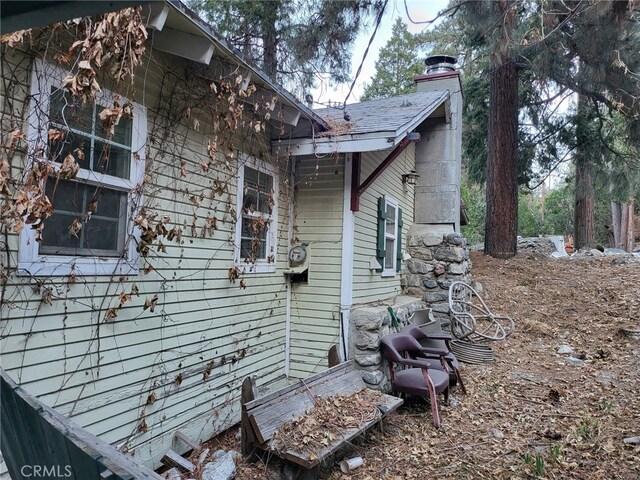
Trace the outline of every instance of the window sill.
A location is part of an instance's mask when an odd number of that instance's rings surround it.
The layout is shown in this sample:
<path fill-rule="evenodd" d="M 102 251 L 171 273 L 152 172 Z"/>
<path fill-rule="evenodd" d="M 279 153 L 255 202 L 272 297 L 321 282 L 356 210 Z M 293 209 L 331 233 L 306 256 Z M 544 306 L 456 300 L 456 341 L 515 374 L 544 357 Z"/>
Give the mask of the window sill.
<path fill-rule="evenodd" d="M 389 270 L 390 271 L 384 271 L 381 273 L 381 277 L 386 278 L 392 278 L 396 276 L 397 273 L 394 269 L 393 271 Z"/>
<path fill-rule="evenodd" d="M 258 262 L 256 263 L 241 263 L 236 265 L 242 272 L 246 274 L 257 273 L 276 273 L 276 263 Z"/>
<path fill-rule="evenodd" d="M 20 276 L 67 276 L 71 275 L 86 276 L 136 275 L 139 271 L 139 266 L 137 260 L 132 262 L 119 258 L 89 257 L 61 256 L 40 256 L 34 262 L 22 261 L 18 262 L 17 274 Z"/>

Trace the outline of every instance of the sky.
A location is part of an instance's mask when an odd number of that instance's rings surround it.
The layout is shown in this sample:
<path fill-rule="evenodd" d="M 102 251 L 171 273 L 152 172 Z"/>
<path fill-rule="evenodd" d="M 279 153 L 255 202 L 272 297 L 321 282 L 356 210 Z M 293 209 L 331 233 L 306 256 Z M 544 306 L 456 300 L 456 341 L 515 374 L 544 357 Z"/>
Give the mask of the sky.
<path fill-rule="evenodd" d="M 362 94 L 365 84 L 370 82 L 371 78 L 375 73 L 375 62 L 378 57 L 378 53 L 391 37 L 393 24 L 398 16 L 407 24 L 410 32 L 415 34 L 425 30 L 425 24 L 412 24 L 407 15 L 405 9 L 405 3 L 411 17 L 415 22 L 422 22 L 434 19 L 438 12 L 446 8 L 449 0 L 389 0 L 382 20 L 356 83 L 347 103 L 357 102 Z M 349 90 L 350 83 L 334 86 L 330 86 L 328 81 L 325 81 L 311 92 L 315 101 L 320 103 L 335 102 L 343 102 Z M 371 25 L 366 31 L 361 31 L 355 42 L 352 52 L 352 61 L 351 80 L 354 77 L 363 57 L 366 48 L 373 31 L 374 20 L 370 20 Z M 322 105 L 315 104 L 314 108 L 322 108 Z"/>

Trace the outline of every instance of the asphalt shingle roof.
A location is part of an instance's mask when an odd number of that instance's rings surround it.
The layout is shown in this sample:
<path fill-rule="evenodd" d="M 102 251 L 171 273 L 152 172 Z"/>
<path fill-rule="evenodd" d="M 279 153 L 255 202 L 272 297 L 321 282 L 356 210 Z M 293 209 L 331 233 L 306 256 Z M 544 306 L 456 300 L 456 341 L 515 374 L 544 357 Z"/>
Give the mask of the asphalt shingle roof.
<path fill-rule="evenodd" d="M 426 112 L 431 112 L 448 97 L 448 91 L 431 91 L 429 92 L 420 92 L 387 98 L 371 100 L 347 105 L 345 110 L 330 108 L 319 109 L 313 111 L 324 119 L 331 127 L 329 131 L 323 132 L 322 136 L 333 135 L 362 134 L 380 132 L 396 131 L 415 120 Z M 348 122 L 344 118 L 345 112 L 350 118 Z"/>

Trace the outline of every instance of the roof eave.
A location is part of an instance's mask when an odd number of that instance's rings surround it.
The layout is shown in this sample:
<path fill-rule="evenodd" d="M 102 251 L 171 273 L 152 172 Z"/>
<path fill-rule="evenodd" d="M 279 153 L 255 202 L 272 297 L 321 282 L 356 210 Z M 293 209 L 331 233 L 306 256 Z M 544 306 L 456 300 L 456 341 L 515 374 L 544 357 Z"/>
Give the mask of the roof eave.
<path fill-rule="evenodd" d="M 296 156 L 318 154 L 360 152 L 386 150 L 397 145 L 411 132 L 423 122 L 438 108 L 449 100 L 449 91 L 443 91 L 441 95 L 411 120 L 394 131 L 377 132 L 331 136 L 316 138 L 306 138 L 289 141 L 290 154 Z"/>
<path fill-rule="evenodd" d="M 383 132 L 349 135 L 344 135 L 307 139 L 291 140 L 289 143 L 289 150 L 291 155 L 296 156 L 319 154 L 340 153 L 374 151 L 385 150 L 394 146 L 402 140 L 397 138 L 395 132 L 390 131 L 388 132 Z"/>
<path fill-rule="evenodd" d="M 165 0 L 175 11 L 181 14 L 186 18 L 227 56 L 233 58 L 258 77 L 263 83 L 267 85 L 280 96 L 283 101 L 291 107 L 299 111 L 307 118 L 321 127 L 321 130 L 328 130 L 329 126 L 324 120 L 311 109 L 300 102 L 288 91 L 276 83 L 262 70 L 256 66 L 245 60 L 242 53 L 230 45 L 222 38 L 205 22 L 192 11 L 180 0 Z"/>
<path fill-rule="evenodd" d="M 430 105 L 428 106 L 411 120 L 401 127 L 396 131 L 397 135 L 402 135 L 403 138 L 407 133 L 412 131 L 416 128 L 423 122 L 438 108 L 444 103 L 448 101 L 450 96 L 448 91 L 442 91 L 441 95 Z"/>

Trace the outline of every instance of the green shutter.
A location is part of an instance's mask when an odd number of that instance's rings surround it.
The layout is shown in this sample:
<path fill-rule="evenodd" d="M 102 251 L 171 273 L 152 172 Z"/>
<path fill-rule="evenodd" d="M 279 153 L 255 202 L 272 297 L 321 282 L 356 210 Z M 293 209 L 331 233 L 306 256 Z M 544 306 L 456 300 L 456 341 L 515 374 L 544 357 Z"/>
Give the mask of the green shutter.
<path fill-rule="evenodd" d="M 386 201 L 384 196 L 378 198 L 378 208 L 377 241 L 376 257 L 380 265 L 383 266 L 384 264 L 385 252 L 385 232 L 386 210 Z M 382 271 L 382 269 L 378 269 L 377 271 Z"/>
<path fill-rule="evenodd" d="M 397 260 L 396 271 L 400 273 L 401 269 L 403 260 L 402 249 L 402 229 L 403 225 L 402 214 L 402 209 L 398 208 L 397 231 Z"/>

